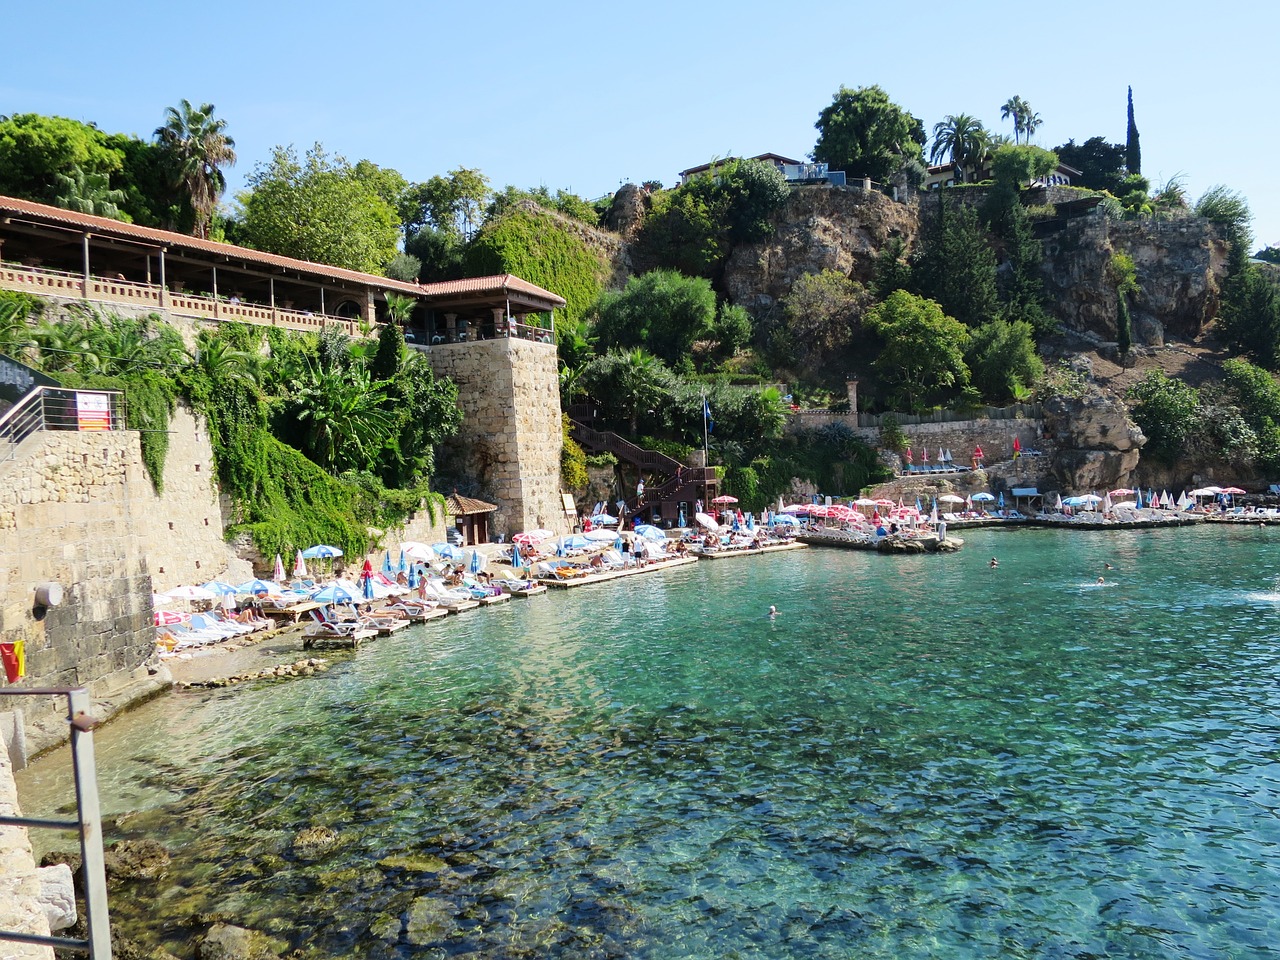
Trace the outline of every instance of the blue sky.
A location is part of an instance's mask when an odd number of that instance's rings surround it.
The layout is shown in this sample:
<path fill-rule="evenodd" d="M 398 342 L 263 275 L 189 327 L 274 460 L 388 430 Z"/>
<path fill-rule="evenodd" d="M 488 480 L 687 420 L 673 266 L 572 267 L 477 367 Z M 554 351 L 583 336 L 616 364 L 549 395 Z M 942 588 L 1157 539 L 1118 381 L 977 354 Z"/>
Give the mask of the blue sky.
<path fill-rule="evenodd" d="M 1098 135 L 1124 142 L 1126 87 L 1132 84 L 1145 172 L 1156 185 L 1180 175 L 1192 199 L 1219 182 L 1245 194 L 1254 213 L 1255 246 L 1280 243 L 1280 199 L 1270 167 L 1280 153 L 1280 125 L 1274 123 L 1280 3 L 1082 2 L 1064 5 L 991 2 L 982 14 L 942 6 L 877 4 L 695 3 L 447 3 L 235 0 L 199 7 L 149 0 L 109 5 L 83 0 L 61 0 L 55 5 L 23 4 L 5 14 L 7 43 L 0 80 L 0 114 L 31 111 L 93 121 L 105 130 L 149 135 L 177 99 L 214 103 L 236 142 L 241 162 L 228 173 L 234 191 L 277 144 L 296 144 L 301 151 L 316 141 L 353 161 L 366 158 L 417 181 L 459 166 L 478 167 L 496 186 L 567 188 L 590 199 L 611 192 L 622 182 L 656 179 L 671 186 L 680 170 L 719 156 L 774 152 L 802 159 L 815 145 L 814 121 L 839 87 L 878 84 L 930 128 L 946 114 L 969 112 L 997 131 L 1011 132 L 998 107 L 1016 93 L 1044 118 L 1035 142 L 1045 147 Z"/>

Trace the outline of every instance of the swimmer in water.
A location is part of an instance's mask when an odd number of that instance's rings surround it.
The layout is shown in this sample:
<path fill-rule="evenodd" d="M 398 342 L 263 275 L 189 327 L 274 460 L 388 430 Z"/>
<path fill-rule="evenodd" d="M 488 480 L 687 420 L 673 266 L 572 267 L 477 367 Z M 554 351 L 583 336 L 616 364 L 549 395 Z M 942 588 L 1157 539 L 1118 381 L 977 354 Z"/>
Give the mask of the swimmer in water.
<path fill-rule="evenodd" d="M 1109 563 L 1104 563 L 1104 569 L 1109 570 L 1113 569 L 1112 565 Z"/>
<path fill-rule="evenodd" d="M 768 617 L 771 619 L 776 618 L 777 614 L 776 606 L 771 605 L 769 608 Z"/>
<path fill-rule="evenodd" d="M 1099 585 L 1105 585 L 1105 581 L 1103 577 L 1102 578 L 1101 576 L 1097 578 L 1096 584 Z"/>
<path fill-rule="evenodd" d="M 993 557 L 989 563 L 989 567 L 993 569 L 998 568 L 998 562 L 997 558 Z"/>

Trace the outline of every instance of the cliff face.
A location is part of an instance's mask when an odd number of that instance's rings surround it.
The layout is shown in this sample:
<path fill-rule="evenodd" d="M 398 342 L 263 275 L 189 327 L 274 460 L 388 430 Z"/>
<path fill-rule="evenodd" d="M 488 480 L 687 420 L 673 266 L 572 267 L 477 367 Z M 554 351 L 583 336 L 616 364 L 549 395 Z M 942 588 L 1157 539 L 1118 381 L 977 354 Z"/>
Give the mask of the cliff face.
<path fill-rule="evenodd" d="M 1166 333 L 1193 339 L 1217 313 L 1220 282 L 1226 274 L 1227 246 L 1215 225 L 1197 218 L 1169 221 L 1115 221 L 1096 213 L 1070 221 L 1044 240 L 1044 278 L 1051 311 L 1069 329 L 1114 341 L 1117 337 L 1117 307 L 1114 287 L 1106 274 L 1111 255 L 1121 251 L 1134 259 L 1140 289 L 1131 302 L 1133 342 L 1140 345 L 1162 346 Z"/>
<path fill-rule="evenodd" d="M 766 242 L 737 248 L 730 255 L 724 274 L 725 291 L 732 302 L 742 306 L 757 317 L 767 314 L 789 291 L 793 283 L 806 274 L 835 270 L 865 283 L 871 279 L 875 255 L 891 238 L 900 237 L 913 246 L 918 232 L 919 216 L 917 204 L 897 202 L 879 193 L 865 193 L 855 188 L 806 187 L 793 190 L 789 201 L 773 219 L 777 233 Z"/>

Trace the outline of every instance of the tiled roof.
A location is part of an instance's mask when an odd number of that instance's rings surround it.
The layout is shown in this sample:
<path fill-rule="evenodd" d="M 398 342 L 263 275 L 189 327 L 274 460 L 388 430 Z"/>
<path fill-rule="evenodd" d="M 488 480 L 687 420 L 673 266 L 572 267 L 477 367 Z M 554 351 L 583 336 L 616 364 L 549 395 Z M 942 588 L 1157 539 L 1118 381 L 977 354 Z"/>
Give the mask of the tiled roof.
<path fill-rule="evenodd" d="M 455 493 L 446 498 L 446 513 L 455 516 L 492 512 L 497 510 L 497 506 L 477 499 L 462 496 Z"/>
<path fill-rule="evenodd" d="M 437 282 L 422 285 L 422 293 L 427 296 L 488 295 L 505 295 L 509 292 L 534 296 L 548 300 L 562 307 L 567 302 L 557 295 L 511 274 L 501 275 Z"/>
<path fill-rule="evenodd" d="M 323 264 L 300 260 L 228 244 L 205 240 L 179 233 L 140 226 L 15 198 L 0 196 L 0 216 L 28 216 L 47 222 L 65 225 L 94 234 L 136 240 L 171 249 L 235 259 L 321 276 L 408 294 L 421 295 L 423 291 L 421 285 L 363 273 Z"/>

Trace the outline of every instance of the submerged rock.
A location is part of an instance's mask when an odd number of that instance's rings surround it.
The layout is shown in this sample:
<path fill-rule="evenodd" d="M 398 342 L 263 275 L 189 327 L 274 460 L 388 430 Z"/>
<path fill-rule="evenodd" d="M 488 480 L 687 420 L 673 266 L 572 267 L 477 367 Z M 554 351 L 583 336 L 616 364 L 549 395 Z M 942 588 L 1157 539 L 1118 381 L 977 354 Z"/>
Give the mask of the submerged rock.
<path fill-rule="evenodd" d="M 224 923 L 215 923 L 197 944 L 196 953 L 198 960 L 267 960 L 278 957 L 288 947 L 285 943 L 268 937 L 260 932 Z"/>
<path fill-rule="evenodd" d="M 414 900 L 409 909 L 406 921 L 406 937 L 410 944 L 424 945 L 440 941 L 453 936 L 459 928 L 455 918 L 456 908 L 452 903 L 425 896 Z"/>
<path fill-rule="evenodd" d="M 109 881 L 153 880 L 162 876 L 169 869 L 170 855 L 164 846 L 152 839 L 119 840 L 104 851 L 106 874 Z"/>
<path fill-rule="evenodd" d="M 327 851 L 338 842 L 338 834 L 330 828 L 322 826 L 312 826 L 304 829 L 295 836 L 292 845 L 293 854 L 300 857 L 318 857 Z"/>
<path fill-rule="evenodd" d="M 437 873 L 448 869 L 448 864 L 440 857 L 429 854 L 404 854 L 385 858 L 379 862 L 378 866 L 384 869 L 398 869 L 410 872 L 430 872 Z"/>

